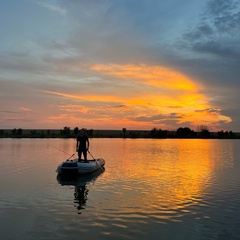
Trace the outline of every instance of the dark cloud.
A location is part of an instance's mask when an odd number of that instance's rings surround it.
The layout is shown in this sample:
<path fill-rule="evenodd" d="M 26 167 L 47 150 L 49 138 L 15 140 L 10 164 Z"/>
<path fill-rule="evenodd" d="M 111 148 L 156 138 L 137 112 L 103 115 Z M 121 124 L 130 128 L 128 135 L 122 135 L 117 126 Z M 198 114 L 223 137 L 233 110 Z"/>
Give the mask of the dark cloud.
<path fill-rule="evenodd" d="M 239 38 L 240 16 L 240 2 L 233 0 L 226 1 L 222 0 L 212 0 L 208 2 L 206 10 L 200 18 L 200 21 L 196 27 L 195 25 L 192 31 L 185 34 L 185 38 L 190 41 L 194 41 L 202 42 L 200 41 L 208 42 L 212 38 L 217 38 L 219 41 L 219 43 L 224 43 L 228 40 L 234 39 L 235 37 Z M 231 35 L 234 33 L 235 31 L 235 35 Z"/>
<path fill-rule="evenodd" d="M 119 109 L 129 107 L 123 104 L 120 105 L 112 106 L 111 106 L 108 108 Z"/>
<path fill-rule="evenodd" d="M 165 114 L 167 115 L 161 114 L 147 117 L 145 116 L 141 116 L 134 118 L 128 118 L 131 120 L 141 122 L 149 123 L 155 125 L 157 124 L 159 127 L 160 128 L 164 129 L 168 128 L 165 126 L 176 126 L 174 127 L 176 128 L 171 130 L 175 130 L 180 127 L 189 127 L 193 129 L 196 127 L 193 122 L 189 121 L 183 121 L 184 114 L 174 113 L 170 113 L 172 114 Z M 223 124 L 226 124 L 224 121 Z"/>
<path fill-rule="evenodd" d="M 163 123 L 165 121 L 170 121 L 172 120 L 177 121 L 181 119 L 182 115 L 180 114 L 174 113 L 170 113 L 172 114 L 166 114 L 168 115 L 162 114 L 160 114 L 152 116 L 141 116 L 130 118 L 132 120 L 140 122 L 146 122 Z"/>
<path fill-rule="evenodd" d="M 200 64 L 202 61 L 213 62 L 216 64 L 223 64 L 224 60 L 229 67 L 224 70 L 228 71 L 233 70 L 231 66 L 239 63 L 240 51 L 239 43 L 240 39 L 240 2 L 233 0 L 226 1 L 218 0 L 212 0 L 208 2 L 206 10 L 203 14 L 198 24 L 192 28 L 192 30 L 184 34 L 182 39 L 181 46 L 187 51 L 191 51 L 199 61 Z M 239 69 L 235 69 L 236 75 L 239 76 Z M 202 65 L 205 67 L 207 65 Z"/>
<path fill-rule="evenodd" d="M 209 109 L 197 110 L 194 112 L 204 112 L 215 113 L 219 113 L 220 111 L 220 109 L 219 109 L 207 108 Z"/>
<path fill-rule="evenodd" d="M 237 0 L 227 0 L 229 1 L 221 0 L 211 0 L 208 2 L 206 14 L 203 16 L 204 20 L 211 22 L 212 25 L 219 31 L 228 32 L 232 29 L 238 28 L 239 26 L 239 19 L 240 15 L 239 14 L 239 10 L 240 2 Z"/>

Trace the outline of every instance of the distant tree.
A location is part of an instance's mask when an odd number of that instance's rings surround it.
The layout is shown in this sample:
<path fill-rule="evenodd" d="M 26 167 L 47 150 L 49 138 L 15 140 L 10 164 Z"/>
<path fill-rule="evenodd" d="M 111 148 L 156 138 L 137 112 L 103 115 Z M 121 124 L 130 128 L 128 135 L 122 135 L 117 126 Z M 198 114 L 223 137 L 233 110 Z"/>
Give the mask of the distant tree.
<path fill-rule="evenodd" d="M 16 134 L 18 135 L 22 135 L 23 130 L 20 128 L 18 130 L 17 128 Z"/>
<path fill-rule="evenodd" d="M 45 135 L 43 129 L 41 132 L 41 137 L 44 137 Z"/>
<path fill-rule="evenodd" d="M 226 131 L 220 130 L 222 131 L 217 132 L 218 137 L 225 138 L 233 137 L 235 134 L 231 131 Z"/>
<path fill-rule="evenodd" d="M 5 131 L 2 129 L 1 128 L 0 133 L 1 136 L 4 135 Z"/>
<path fill-rule="evenodd" d="M 210 136 L 210 132 L 207 126 L 201 125 L 199 127 L 198 125 L 197 131 L 198 129 L 199 135 L 200 137 L 207 138 Z"/>
<path fill-rule="evenodd" d="M 197 127 L 197 130 L 198 132 L 209 131 L 208 127 L 204 125 L 201 125 Z"/>
<path fill-rule="evenodd" d="M 130 131 L 129 134 L 131 138 L 137 138 L 138 136 L 138 134 L 134 131 Z"/>
<path fill-rule="evenodd" d="M 157 138 L 166 138 L 168 135 L 168 130 L 165 130 L 154 128 L 150 131 L 150 137 Z"/>
<path fill-rule="evenodd" d="M 79 131 L 79 129 L 80 128 L 76 127 L 74 129 L 74 134 L 77 135 Z"/>
<path fill-rule="evenodd" d="M 168 135 L 168 130 L 165 130 L 159 129 L 157 135 L 159 138 L 166 138 Z"/>
<path fill-rule="evenodd" d="M 17 129 L 15 127 L 12 131 L 12 134 L 15 136 L 17 132 Z"/>
<path fill-rule="evenodd" d="M 218 137 L 224 137 L 224 131 L 222 130 L 217 132 Z"/>
<path fill-rule="evenodd" d="M 70 134 L 70 127 L 65 126 L 63 130 L 63 134 L 66 135 Z"/>
<path fill-rule="evenodd" d="M 193 137 L 195 134 L 195 132 L 189 128 L 187 127 L 181 127 L 177 129 L 176 133 L 178 137 Z"/>
<path fill-rule="evenodd" d="M 150 136 L 153 137 L 157 137 L 157 133 L 158 129 L 157 128 L 153 128 L 150 132 Z"/>
<path fill-rule="evenodd" d="M 87 131 L 89 136 L 92 136 L 93 135 L 93 131 L 95 130 L 91 129 Z"/>
<path fill-rule="evenodd" d="M 36 135 L 37 134 L 36 130 L 31 130 L 31 135 Z"/>
<path fill-rule="evenodd" d="M 127 129 L 125 128 L 122 129 L 123 134 L 124 138 L 126 135 Z"/>

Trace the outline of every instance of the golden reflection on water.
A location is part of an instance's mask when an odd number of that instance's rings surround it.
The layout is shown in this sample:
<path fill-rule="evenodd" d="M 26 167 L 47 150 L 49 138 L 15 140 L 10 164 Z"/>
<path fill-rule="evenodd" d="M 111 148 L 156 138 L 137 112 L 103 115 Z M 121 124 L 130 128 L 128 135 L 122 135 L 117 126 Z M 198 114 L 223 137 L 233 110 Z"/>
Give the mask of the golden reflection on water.
<path fill-rule="evenodd" d="M 0 163 L 0 183 L 1 195 L 0 204 L 2 215 L 2 235 L 14 239 L 25 239 L 29 232 L 35 238 L 43 238 L 49 233 L 54 235 L 60 228 L 59 239 L 74 239 L 81 235 L 85 239 L 105 239 L 105 236 L 114 239 L 212 239 L 226 233 L 226 239 L 239 239 L 239 171 L 240 167 L 239 154 L 239 140 L 220 140 L 146 139 L 90 139 L 90 151 L 96 158 L 101 157 L 106 160 L 105 172 L 89 179 L 80 177 L 73 181 L 58 178 L 55 171 L 58 164 L 71 155 L 75 149 L 75 139 L 3 139 L 0 143 L 2 157 Z M 14 223 L 14 231 L 8 232 Z"/>
<path fill-rule="evenodd" d="M 143 218 L 147 215 L 156 219 L 175 220 L 180 218 L 183 214 L 192 213 L 191 206 L 197 206 L 206 204 L 204 197 L 207 194 L 206 189 L 211 185 L 215 178 L 216 172 L 220 172 L 221 168 L 233 166 L 233 147 L 232 143 L 219 144 L 213 140 L 206 140 L 188 139 L 190 140 L 168 139 L 90 139 L 90 150 L 94 157 L 103 157 L 106 161 L 106 170 L 96 182 L 100 186 L 92 192 L 89 188 L 89 194 L 95 194 L 94 198 L 98 200 L 99 196 L 95 191 L 102 191 L 105 199 L 103 199 L 106 214 L 116 214 L 121 215 L 124 220 L 126 216 Z M 56 168 L 59 163 L 67 159 L 75 151 L 75 139 L 53 139 L 44 141 L 44 149 L 48 152 L 42 152 L 45 154 L 54 155 L 51 163 Z M 39 140 L 28 143 L 35 152 L 39 150 Z M 24 164 L 28 161 L 24 158 L 18 159 L 18 164 L 22 162 L 23 167 L 17 169 L 23 171 Z M 31 161 L 31 164 L 37 164 L 37 161 Z M 19 146 L 17 151 L 21 153 Z"/>
<path fill-rule="evenodd" d="M 112 195 L 113 201 L 107 204 L 120 204 L 122 212 L 132 212 L 134 208 L 146 213 L 151 214 L 156 218 L 162 218 L 166 219 L 179 216 L 190 211 L 189 207 L 193 205 L 203 205 L 204 203 L 202 199 L 206 189 L 211 183 L 214 173 L 214 169 L 220 166 L 216 159 L 218 154 L 216 144 L 209 140 L 194 140 L 131 140 L 119 141 L 117 150 L 115 148 L 115 157 L 114 162 L 107 162 L 106 169 L 111 168 L 111 171 L 106 170 L 104 177 L 110 187 L 112 183 L 117 189 L 111 189 L 116 196 L 116 200 Z M 125 201 L 118 199 L 124 195 Z M 129 204 L 133 207 L 129 209 Z M 219 154 L 222 155 L 222 149 Z M 113 172 L 112 168 L 116 169 Z"/>

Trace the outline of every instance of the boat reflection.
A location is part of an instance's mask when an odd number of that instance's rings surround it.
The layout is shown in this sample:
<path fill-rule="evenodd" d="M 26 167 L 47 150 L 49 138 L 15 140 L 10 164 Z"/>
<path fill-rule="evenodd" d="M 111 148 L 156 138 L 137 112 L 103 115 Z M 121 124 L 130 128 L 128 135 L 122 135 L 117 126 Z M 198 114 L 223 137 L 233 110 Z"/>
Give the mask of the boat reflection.
<path fill-rule="evenodd" d="M 100 169 L 90 174 L 84 175 L 72 175 L 74 176 L 68 175 L 57 174 L 57 182 L 63 186 L 74 186 L 74 204 L 76 204 L 76 207 L 78 211 L 78 214 L 81 214 L 81 210 L 85 209 L 86 204 L 89 191 L 90 184 L 96 181 L 96 180 L 103 172 L 105 172 Z"/>

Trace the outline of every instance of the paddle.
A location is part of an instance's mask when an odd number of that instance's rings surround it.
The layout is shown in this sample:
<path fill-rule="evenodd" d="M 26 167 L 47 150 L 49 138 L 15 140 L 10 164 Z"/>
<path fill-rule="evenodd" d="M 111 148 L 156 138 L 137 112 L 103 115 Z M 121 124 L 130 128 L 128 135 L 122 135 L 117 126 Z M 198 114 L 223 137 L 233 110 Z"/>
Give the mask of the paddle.
<path fill-rule="evenodd" d="M 98 159 L 95 159 L 92 155 L 88 149 L 88 152 L 98 165 L 101 170 L 104 171 L 104 170 L 97 160 Z"/>
<path fill-rule="evenodd" d="M 68 162 L 75 154 L 75 153 L 71 155 L 67 160 Z"/>

